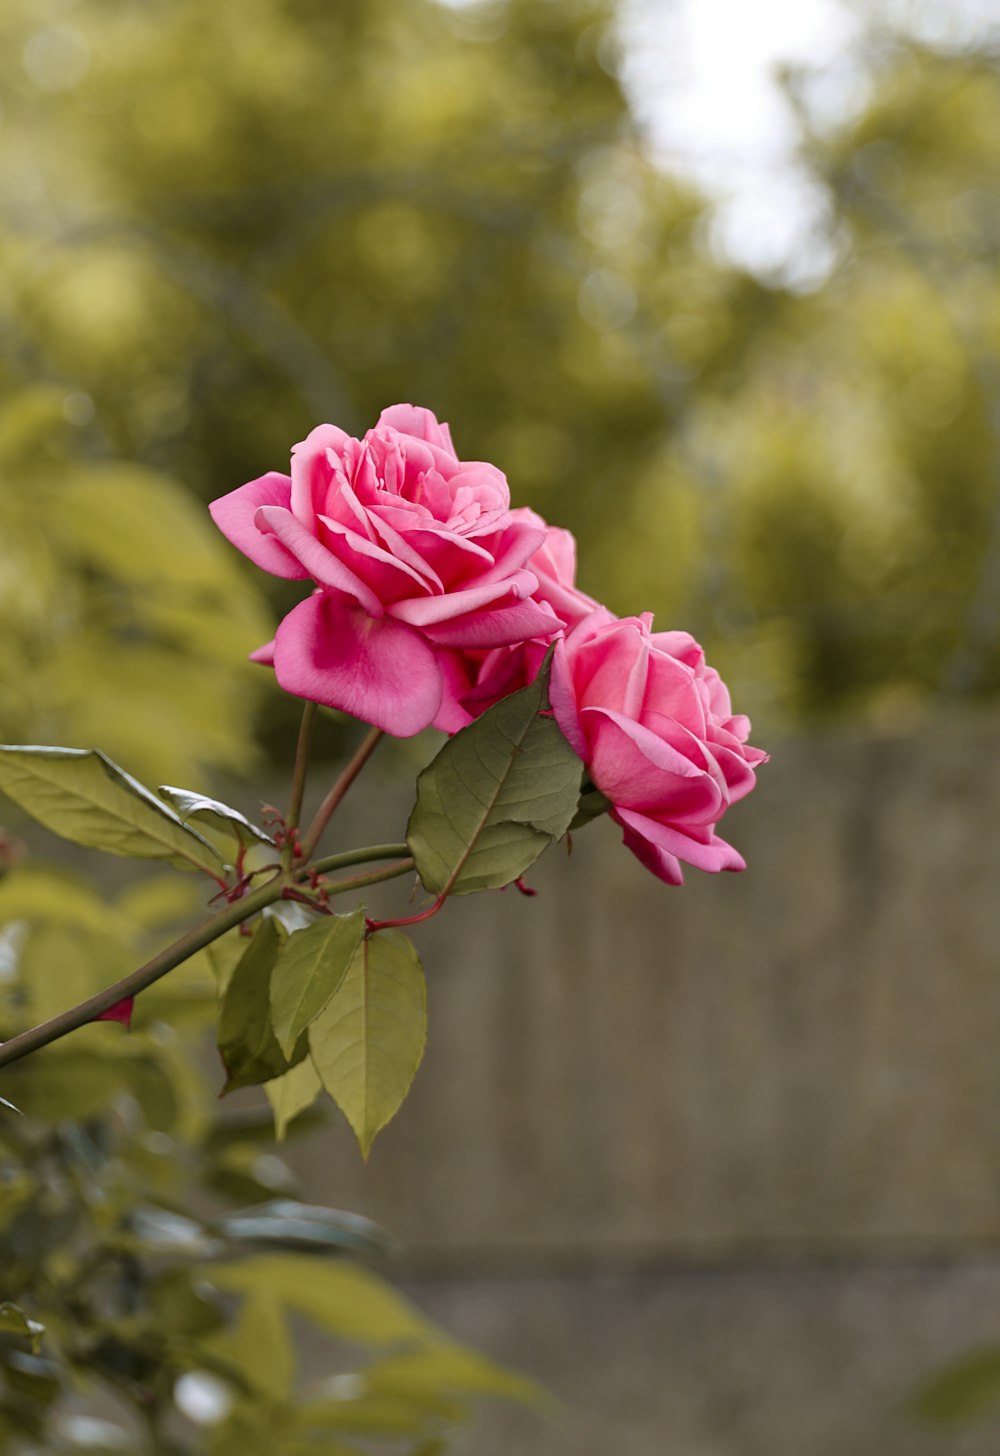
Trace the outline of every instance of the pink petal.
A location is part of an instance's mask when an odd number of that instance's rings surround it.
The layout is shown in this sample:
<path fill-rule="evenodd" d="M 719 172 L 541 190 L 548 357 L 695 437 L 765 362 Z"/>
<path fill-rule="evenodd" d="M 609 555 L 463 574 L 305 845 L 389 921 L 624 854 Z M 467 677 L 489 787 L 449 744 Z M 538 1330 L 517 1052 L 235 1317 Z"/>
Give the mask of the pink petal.
<path fill-rule="evenodd" d="M 383 615 L 384 607 L 375 593 L 331 551 L 317 540 L 288 510 L 265 505 L 258 510 L 256 518 L 260 529 L 269 531 L 278 538 L 307 570 L 308 574 L 319 584 L 353 596 L 373 618 Z"/>
<path fill-rule="evenodd" d="M 663 849 L 624 822 L 620 814 L 613 811 L 611 816 L 623 830 L 623 843 L 647 869 L 668 885 L 683 885 L 683 873 L 677 856 Z"/>
<path fill-rule="evenodd" d="M 366 537 L 328 517 L 321 515 L 316 519 L 325 527 L 329 548 L 338 559 L 374 590 L 383 605 L 407 596 L 412 596 L 415 590 L 426 595 L 432 590 L 429 581 L 412 567 Z"/>
<path fill-rule="evenodd" d="M 379 416 L 378 426 L 387 426 L 399 432 L 425 441 L 444 449 L 457 459 L 448 424 L 439 421 L 431 410 L 409 404 L 399 404 L 385 408 Z"/>
<path fill-rule="evenodd" d="M 291 462 L 291 484 L 290 499 L 284 502 L 303 526 L 309 527 L 314 515 L 326 509 L 330 486 L 338 472 L 349 478 L 360 443 L 338 427 L 328 424 L 321 424 L 313 429 L 305 440 L 293 446 Z"/>
<path fill-rule="evenodd" d="M 558 639 L 554 652 L 549 687 L 550 702 L 557 723 L 563 735 L 580 758 L 586 761 L 587 747 L 580 721 L 575 693 L 573 689 L 569 657 L 564 639 Z"/>
<path fill-rule="evenodd" d="M 413 628 L 387 617 L 376 620 L 357 607 L 342 602 L 327 593 L 315 593 L 288 613 L 276 633 L 275 669 L 278 683 L 286 692 L 342 710 L 399 737 L 409 737 L 433 723 L 442 701 L 442 676 L 433 650 Z"/>
<path fill-rule="evenodd" d="M 274 575 L 288 579 L 303 579 L 310 574 L 282 544 L 271 536 L 261 534 L 255 523 L 255 512 L 262 506 L 288 507 L 291 487 L 290 477 L 275 472 L 269 473 L 212 502 L 208 507 L 214 522 L 231 543 L 256 565 Z"/>
<path fill-rule="evenodd" d="M 745 862 L 736 850 L 709 830 L 706 843 L 701 841 L 675 827 L 637 812 L 615 806 L 614 816 L 619 823 L 633 832 L 637 837 L 668 855 L 673 856 L 707 872 L 715 873 L 723 871 L 739 872 L 746 868 Z"/>
<path fill-rule="evenodd" d="M 551 610 L 541 604 L 528 600 L 474 613 L 430 625 L 422 630 L 429 641 L 442 647 L 476 650 L 512 645 L 538 637 L 550 639 L 562 626 Z"/>
<path fill-rule="evenodd" d="M 529 598 L 537 579 L 529 572 L 519 572 L 513 576 L 501 581 L 479 585 L 459 591 L 395 602 L 388 607 L 390 614 L 401 620 L 422 628 L 480 611 L 512 596 L 522 599 Z"/>
<path fill-rule="evenodd" d="M 581 712 L 581 724 L 588 746 L 587 761 L 594 784 L 618 807 L 647 811 L 666 818 L 703 824 L 714 822 L 727 807 L 727 796 L 714 775 L 692 762 L 686 755 L 636 722 L 607 710 L 587 707 Z"/>
<path fill-rule="evenodd" d="M 263 645 L 249 654 L 249 660 L 255 663 L 273 667 L 275 644 L 273 638 L 270 642 Z"/>

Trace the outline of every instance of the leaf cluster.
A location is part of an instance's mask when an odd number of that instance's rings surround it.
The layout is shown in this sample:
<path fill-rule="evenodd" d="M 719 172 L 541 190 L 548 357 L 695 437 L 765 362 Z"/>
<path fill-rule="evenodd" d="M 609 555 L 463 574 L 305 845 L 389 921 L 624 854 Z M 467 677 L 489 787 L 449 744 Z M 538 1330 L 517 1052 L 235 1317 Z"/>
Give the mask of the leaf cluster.
<path fill-rule="evenodd" d="M 31 1450 L 128 1449 L 223 1456 L 279 1451 L 359 1456 L 373 1440 L 399 1452 L 415 1451 L 468 1418 L 475 1396 L 535 1399 L 531 1385 L 448 1339 L 361 1260 L 384 1257 L 391 1249 L 383 1232 L 363 1218 L 302 1203 L 291 1170 L 269 1147 L 269 1119 L 260 1111 L 231 1114 L 214 1102 L 192 1051 L 215 1014 L 215 979 L 204 955 L 141 998 L 133 1033 L 96 1025 L 5 1072 L 5 1087 L 24 1115 L 0 1107 L 0 1453 L 19 1456 Z M 159 875 L 108 904 L 81 879 L 28 863 L 0 880 L 0 1038 L 86 991 L 180 917 L 191 880 Z M 298 1322 L 329 1344 L 324 1380 L 304 1388 L 298 1374 Z"/>

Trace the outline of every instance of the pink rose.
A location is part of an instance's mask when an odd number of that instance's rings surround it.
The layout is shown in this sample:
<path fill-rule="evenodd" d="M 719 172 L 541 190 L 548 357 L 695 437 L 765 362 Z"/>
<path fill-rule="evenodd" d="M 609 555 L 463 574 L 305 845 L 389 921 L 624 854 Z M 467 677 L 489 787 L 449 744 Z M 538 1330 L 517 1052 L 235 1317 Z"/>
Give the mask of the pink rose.
<path fill-rule="evenodd" d="M 531 600 L 539 579 L 526 563 L 545 542 L 544 526 L 511 511 L 506 478 L 490 463 L 459 461 L 447 429 L 430 411 L 401 403 L 383 411 L 376 426 L 359 441 L 333 425 L 320 425 L 292 451 L 291 476 L 271 472 L 211 504 L 214 521 L 233 544 L 259 566 L 279 577 L 314 580 L 317 589 L 282 620 L 273 643 L 253 654 L 256 660 L 273 663 L 279 684 L 290 693 L 346 711 L 397 736 L 407 737 L 439 720 L 444 689 L 442 661 L 456 649 L 485 651 L 535 638 L 550 639 L 560 622 L 546 602 Z"/>
<path fill-rule="evenodd" d="M 612 805 L 612 816 L 624 831 L 624 842 L 646 867 L 667 883 L 682 883 L 681 860 L 708 871 L 745 869 L 742 857 L 715 833 L 716 825 L 729 806 L 749 793 L 755 782 L 754 768 L 768 756 L 746 744 L 750 725 L 745 717 L 733 716 L 728 693 L 717 672 L 706 665 L 701 647 L 685 632 L 652 632 L 652 615 L 615 620 L 598 611 L 556 646 L 550 699 L 561 730 L 587 766 L 590 779 Z"/>
<path fill-rule="evenodd" d="M 436 726 L 455 733 L 503 697 L 528 685 L 536 676 L 548 646 L 551 632 L 512 646 L 452 653 L 443 665 L 445 676 L 445 698 Z M 548 525 L 541 516 L 526 507 L 510 512 L 513 520 L 542 534 L 542 542 L 526 564 L 538 581 L 533 600 L 551 609 L 563 631 L 571 628 L 596 612 L 603 612 L 610 622 L 611 614 L 575 586 L 576 542 L 570 530 Z"/>

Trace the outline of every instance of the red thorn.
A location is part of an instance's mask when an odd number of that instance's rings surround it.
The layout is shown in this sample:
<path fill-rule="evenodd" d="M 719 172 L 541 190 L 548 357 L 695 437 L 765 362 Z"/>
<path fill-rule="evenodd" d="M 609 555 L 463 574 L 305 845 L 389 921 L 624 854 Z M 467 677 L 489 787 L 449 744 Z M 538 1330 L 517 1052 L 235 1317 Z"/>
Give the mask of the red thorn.
<path fill-rule="evenodd" d="M 518 877 L 514 882 L 515 886 L 521 894 L 529 898 L 537 896 L 539 892 L 535 889 L 528 886 L 524 881 L 522 877 Z"/>
<path fill-rule="evenodd" d="M 93 1019 L 97 1021 L 113 1021 L 122 1024 L 126 1030 L 130 1030 L 134 1006 L 134 997 L 129 996 L 112 1005 Z"/>

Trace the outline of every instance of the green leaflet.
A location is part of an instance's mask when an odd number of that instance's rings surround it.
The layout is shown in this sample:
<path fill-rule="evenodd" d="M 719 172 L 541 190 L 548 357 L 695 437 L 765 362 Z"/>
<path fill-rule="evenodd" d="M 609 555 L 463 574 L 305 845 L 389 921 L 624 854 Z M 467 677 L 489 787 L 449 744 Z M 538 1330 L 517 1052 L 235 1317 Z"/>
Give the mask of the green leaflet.
<path fill-rule="evenodd" d="M 208 828 L 228 839 L 233 839 L 245 849 L 258 842 L 274 846 L 274 841 L 272 837 L 238 811 L 220 801 L 192 791 L 162 784 L 156 791 L 175 811 L 185 825 L 192 819 L 199 820 Z"/>
<path fill-rule="evenodd" d="M 360 907 L 346 916 L 325 916 L 311 925 L 291 935 L 279 951 L 271 980 L 271 1012 L 275 1036 L 285 1055 L 290 1054 L 298 1038 L 322 1012 L 344 979 L 364 932 L 365 910 Z"/>
<path fill-rule="evenodd" d="M 417 779 L 417 799 L 409 821 L 407 839 L 423 884 L 432 894 L 464 893 L 501 887 L 514 881 L 534 862 L 551 841 L 564 835 L 577 811 L 583 766 L 552 718 L 540 716 L 547 707 L 548 659 L 532 684 L 502 700 L 450 740 Z"/>
<path fill-rule="evenodd" d="M 440 1333 L 414 1305 L 362 1265 L 344 1260 L 319 1260 L 307 1254 L 270 1254 L 239 1262 L 204 1265 L 203 1274 L 212 1285 L 227 1292 L 275 1291 L 286 1309 L 299 1314 L 337 1338 L 374 1347 L 418 1345 L 440 1341 Z"/>
<path fill-rule="evenodd" d="M 290 1057 L 286 1057 L 276 1040 L 271 1022 L 269 983 L 283 934 L 275 918 L 266 917 L 261 919 L 250 943 L 232 973 L 223 995 L 219 1021 L 218 1046 L 228 1077 L 222 1093 L 241 1087 L 267 1082 L 286 1072 L 308 1053 L 305 1038 Z"/>
<path fill-rule="evenodd" d="M 409 938 L 396 931 L 383 931 L 361 940 L 339 989 L 308 1031 L 312 1059 L 323 1085 L 348 1119 L 366 1159 L 376 1134 L 392 1119 L 404 1099 L 422 1058 L 426 1037 L 426 990 L 420 961 Z"/>
<path fill-rule="evenodd" d="M 40 823 L 72 842 L 124 857 L 163 859 L 183 868 L 193 867 L 216 875 L 222 862 L 216 851 L 198 832 L 185 826 L 174 811 L 98 750 L 20 745 L 0 745 L 0 789 Z"/>
<path fill-rule="evenodd" d="M 307 1057 L 278 1077 L 264 1084 L 264 1091 L 271 1105 L 275 1126 L 276 1141 L 282 1142 L 291 1123 L 299 1114 L 311 1107 L 324 1089 L 312 1061 Z"/>
<path fill-rule="evenodd" d="M 29 1341 L 33 1349 L 37 1351 L 45 1326 L 25 1315 L 19 1307 L 8 1301 L 0 1302 L 0 1334 L 20 1336 Z"/>

